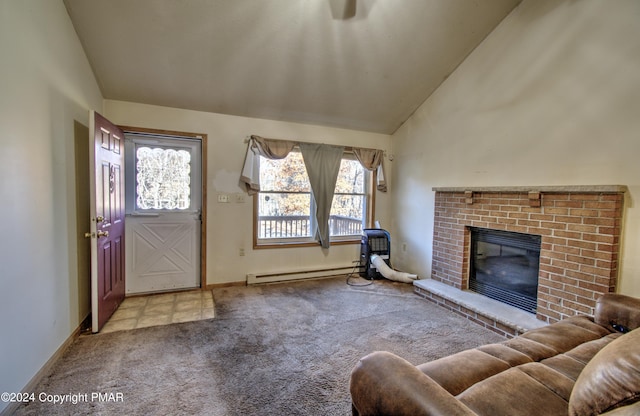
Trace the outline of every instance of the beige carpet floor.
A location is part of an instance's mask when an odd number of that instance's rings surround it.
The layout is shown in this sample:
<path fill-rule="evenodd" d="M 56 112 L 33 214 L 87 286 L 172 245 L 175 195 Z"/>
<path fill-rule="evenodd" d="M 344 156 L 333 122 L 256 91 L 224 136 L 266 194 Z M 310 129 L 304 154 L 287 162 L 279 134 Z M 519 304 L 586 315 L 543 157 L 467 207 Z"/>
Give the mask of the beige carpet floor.
<path fill-rule="evenodd" d="M 414 295 L 410 285 L 381 280 L 367 287 L 348 286 L 343 278 L 328 279 L 247 287 L 233 287 L 214 290 L 215 318 L 211 319 L 95 335 L 83 335 L 73 344 L 33 392 L 67 399 L 61 404 L 37 400 L 20 408 L 17 415 L 321 415 L 350 415 L 349 374 L 359 358 L 375 350 L 389 350 L 416 364 L 487 343 L 501 341 L 501 337 Z"/>

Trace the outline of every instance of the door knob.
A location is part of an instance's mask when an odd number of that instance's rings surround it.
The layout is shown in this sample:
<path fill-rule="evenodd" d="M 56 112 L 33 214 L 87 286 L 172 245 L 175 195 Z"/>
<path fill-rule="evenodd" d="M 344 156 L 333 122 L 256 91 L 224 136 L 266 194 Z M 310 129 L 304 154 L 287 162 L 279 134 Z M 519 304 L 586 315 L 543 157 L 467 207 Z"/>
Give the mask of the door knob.
<path fill-rule="evenodd" d="M 97 234 L 98 239 L 100 237 L 107 237 L 109 236 L 109 232 L 107 231 L 98 231 Z"/>
<path fill-rule="evenodd" d="M 105 219 L 104 216 L 97 216 L 96 219 L 96 223 L 99 223 L 104 222 Z"/>
<path fill-rule="evenodd" d="M 91 238 L 95 236 L 95 234 L 91 232 L 86 232 L 85 234 L 84 232 L 84 237 L 87 238 Z"/>

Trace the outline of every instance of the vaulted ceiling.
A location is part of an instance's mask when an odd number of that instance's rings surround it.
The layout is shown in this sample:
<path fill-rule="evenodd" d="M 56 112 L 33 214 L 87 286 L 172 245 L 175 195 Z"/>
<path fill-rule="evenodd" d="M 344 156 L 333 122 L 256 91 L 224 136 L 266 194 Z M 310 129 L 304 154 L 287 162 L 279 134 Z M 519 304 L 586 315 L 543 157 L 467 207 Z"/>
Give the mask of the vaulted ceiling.
<path fill-rule="evenodd" d="M 391 134 L 406 120 L 521 0 L 64 0 L 68 11 L 105 98 L 234 115 L 314 124 Z"/>

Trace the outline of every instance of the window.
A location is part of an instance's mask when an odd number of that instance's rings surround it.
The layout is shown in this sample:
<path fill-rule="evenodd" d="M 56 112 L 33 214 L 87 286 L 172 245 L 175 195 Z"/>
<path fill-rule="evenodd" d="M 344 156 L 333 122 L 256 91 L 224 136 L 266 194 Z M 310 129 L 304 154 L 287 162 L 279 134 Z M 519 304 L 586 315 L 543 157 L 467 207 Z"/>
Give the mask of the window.
<path fill-rule="evenodd" d="M 260 176 L 261 190 L 256 197 L 256 227 L 257 245 L 264 245 L 290 243 L 309 243 L 314 241 L 316 227 L 315 218 L 311 215 L 314 202 L 302 155 L 298 149 L 293 149 L 285 159 L 273 160 L 260 157 Z M 358 239 L 368 221 L 368 191 L 371 174 L 355 158 L 352 154 L 346 152 L 342 159 L 330 215 L 330 234 L 333 242 Z"/>
<path fill-rule="evenodd" d="M 201 140 L 174 136 L 147 135 L 143 133 L 127 132 L 125 136 L 125 157 L 126 169 L 130 174 L 126 174 L 126 211 L 128 215 L 151 216 L 161 213 L 165 214 L 172 213 L 192 214 L 199 213 L 202 207 L 201 202 Z"/>
<path fill-rule="evenodd" d="M 190 191 L 191 155 L 187 150 L 142 146 L 136 148 L 136 208 L 141 210 L 156 209 L 183 210 L 190 208 Z"/>

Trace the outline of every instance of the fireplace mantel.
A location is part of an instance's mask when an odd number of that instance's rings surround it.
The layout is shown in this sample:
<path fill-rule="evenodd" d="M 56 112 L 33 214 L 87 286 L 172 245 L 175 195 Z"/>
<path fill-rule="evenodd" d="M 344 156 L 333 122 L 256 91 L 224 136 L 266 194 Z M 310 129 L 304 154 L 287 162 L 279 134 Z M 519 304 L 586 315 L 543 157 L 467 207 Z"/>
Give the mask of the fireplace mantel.
<path fill-rule="evenodd" d="M 530 192 L 551 193 L 624 193 L 628 191 L 627 185 L 571 185 L 569 186 L 512 186 L 466 187 L 433 187 L 432 190 L 436 192 L 451 193 L 470 192 L 497 193 L 526 193 Z"/>

